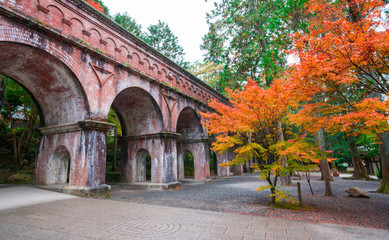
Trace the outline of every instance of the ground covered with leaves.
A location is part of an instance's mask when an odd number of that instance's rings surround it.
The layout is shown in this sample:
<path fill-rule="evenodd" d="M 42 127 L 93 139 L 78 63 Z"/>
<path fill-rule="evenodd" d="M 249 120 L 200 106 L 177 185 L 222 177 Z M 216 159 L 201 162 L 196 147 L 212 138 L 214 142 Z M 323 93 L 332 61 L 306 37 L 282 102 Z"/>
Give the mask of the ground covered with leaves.
<path fill-rule="evenodd" d="M 389 195 L 370 192 L 376 190 L 379 186 L 379 181 L 370 181 L 348 180 L 337 177 L 331 185 L 335 197 L 324 197 L 324 182 L 318 180 L 319 175 L 312 176 L 311 183 L 314 191 L 314 195 L 311 194 L 307 183 L 304 179 L 300 181 L 302 186 L 302 196 L 304 205 L 312 206 L 314 210 L 308 210 L 300 211 L 276 208 L 269 206 L 270 198 L 266 197 L 271 192 L 261 191 L 257 192 L 255 191 L 260 185 L 264 185 L 267 183 L 258 180 L 258 176 L 254 174 L 239 176 L 223 179 L 215 179 L 206 183 L 188 182 L 183 184 L 182 189 L 174 191 L 152 190 L 141 189 L 129 186 L 124 186 L 112 185 L 112 200 L 126 201 L 147 204 L 158 205 L 205 210 L 221 212 L 264 216 L 271 217 L 316 222 L 332 223 L 382 229 L 389 229 Z M 368 193 L 371 198 L 357 198 L 349 197 L 344 190 L 351 187 L 360 187 Z M 297 199 L 297 188 L 293 186 L 285 188 Z M 295 185 L 298 180 L 292 181 Z"/>

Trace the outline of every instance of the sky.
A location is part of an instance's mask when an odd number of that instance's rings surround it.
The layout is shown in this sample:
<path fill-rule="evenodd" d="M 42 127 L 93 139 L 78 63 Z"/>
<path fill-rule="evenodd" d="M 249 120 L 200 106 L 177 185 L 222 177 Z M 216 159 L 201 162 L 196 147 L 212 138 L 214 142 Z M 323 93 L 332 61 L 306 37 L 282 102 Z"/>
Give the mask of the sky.
<path fill-rule="evenodd" d="M 111 14 L 128 12 L 130 16 L 134 18 L 142 27 L 143 31 L 145 31 L 149 25 L 158 23 L 158 20 L 164 21 L 168 24 L 174 35 L 178 37 L 179 44 L 183 47 L 185 54 L 185 60 L 192 62 L 203 59 L 203 53 L 200 49 L 202 38 L 208 31 L 208 26 L 206 22 L 206 13 L 211 11 L 214 7 L 215 0 L 208 0 L 206 3 L 205 0 L 123 0 L 103 0 L 103 2 L 109 9 Z"/>

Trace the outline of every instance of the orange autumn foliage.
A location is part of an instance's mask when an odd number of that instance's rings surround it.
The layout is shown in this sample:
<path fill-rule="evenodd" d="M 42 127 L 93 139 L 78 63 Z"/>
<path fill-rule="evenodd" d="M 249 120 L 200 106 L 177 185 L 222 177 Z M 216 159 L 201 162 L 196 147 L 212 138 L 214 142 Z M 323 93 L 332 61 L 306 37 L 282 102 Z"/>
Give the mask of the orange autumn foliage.
<path fill-rule="evenodd" d="M 295 98 L 304 103 L 309 103 L 304 105 L 301 111 L 292 118 L 293 123 L 306 126 L 306 130 L 315 133 L 322 127 L 329 132 L 336 132 L 341 131 L 351 135 L 368 134 L 375 134 L 389 130 L 387 120 L 389 109 L 389 100 L 384 101 L 376 97 L 371 97 L 372 94 L 388 94 L 389 88 L 387 77 L 389 70 L 389 30 L 382 27 L 378 20 L 383 2 L 376 0 L 343 0 L 332 2 L 321 0 L 310 0 L 308 6 L 308 11 L 312 16 L 307 33 L 297 33 L 293 35 L 294 49 L 291 53 L 299 58 L 299 62 L 293 66 L 290 72 L 290 80 L 295 88 Z"/>
<path fill-rule="evenodd" d="M 104 9 L 101 4 L 101 3 L 95 0 L 85 0 L 85 1 L 97 10 L 102 13 L 104 13 Z"/>
<path fill-rule="evenodd" d="M 288 111 L 289 105 L 293 104 L 289 96 L 288 84 L 281 80 L 276 80 L 270 88 L 266 89 L 259 87 L 255 81 L 249 79 L 248 83 L 242 91 L 235 92 L 229 89 L 226 90 L 230 98 L 230 102 L 232 106 L 225 105 L 214 99 L 208 105 L 217 111 L 213 113 L 202 113 L 202 116 L 206 119 L 205 124 L 210 134 L 216 135 L 216 141 L 213 145 L 213 150 L 223 152 L 232 147 L 243 143 L 242 139 L 247 140 L 250 138 L 259 142 L 267 141 L 271 145 L 276 143 L 278 138 L 278 122 L 283 121 Z"/>
<path fill-rule="evenodd" d="M 285 124 L 289 114 L 290 108 L 296 107 L 296 101 L 292 98 L 291 90 L 293 89 L 289 83 L 284 80 L 276 79 L 269 89 L 260 88 L 255 81 L 249 80 L 243 91 L 235 92 L 227 88 L 231 105 L 225 105 L 214 99 L 209 103 L 210 107 L 214 108 L 216 112 L 209 112 L 200 114 L 206 119 L 204 123 L 210 134 L 216 135 L 216 141 L 212 144 L 213 150 L 223 153 L 229 150 L 234 149 L 236 156 L 234 160 L 224 165 L 239 164 L 243 163 L 252 157 L 259 158 L 269 162 L 277 162 L 280 156 L 286 156 L 292 154 L 299 157 L 299 161 L 318 161 L 317 151 L 313 145 L 304 145 L 303 139 L 293 140 L 295 144 L 290 144 L 285 142 L 279 141 L 279 134 L 281 134 L 280 124 Z M 292 157 L 291 159 L 298 160 Z"/>
<path fill-rule="evenodd" d="M 270 87 L 266 89 L 259 87 L 255 81 L 249 79 L 247 84 L 243 90 L 237 92 L 227 89 L 231 105 L 226 105 L 214 99 L 208 104 L 216 111 L 214 112 L 200 113 L 205 120 L 204 124 L 210 133 L 216 137 L 216 141 L 212 143 L 213 150 L 223 154 L 227 151 L 235 151 L 235 158 L 227 163 L 221 164 L 221 166 L 238 165 L 244 163 L 254 157 L 258 161 L 252 167 L 260 171 L 260 179 L 267 179 L 268 185 L 259 187 L 257 190 L 271 189 L 272 202 L 283 200 L 288 201 L 293 201 L 282 191 L 277 188 L 277 181 L 278 177 L 283 176 L 293 171 L 308 171 L 314 167 L 308 163 L 314 162 L 318 162 L 321 158 L 319 151 L 314 145 L 310 144 L 302 137 L 298 137 L 290 141 L 285 142 L 280 140 L 280 134 L 282 134 L 282 125 L 285 124 L 291 107 L 295 107 L 296 102 L 292 97 L 291 91 L 292 87 L 289 83 L 281 79 L 276 79 Z M 287 157 L 286 164 L 283 164 L 283 157 Z"/>

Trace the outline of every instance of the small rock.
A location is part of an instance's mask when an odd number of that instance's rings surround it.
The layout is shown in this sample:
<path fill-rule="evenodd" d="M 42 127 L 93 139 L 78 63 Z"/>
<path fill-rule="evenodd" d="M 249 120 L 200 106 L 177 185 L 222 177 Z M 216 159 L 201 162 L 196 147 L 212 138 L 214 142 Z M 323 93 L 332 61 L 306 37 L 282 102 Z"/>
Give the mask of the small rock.
<path fill-rule="evenodd" d="M 362 189 L 358 187 L 354 187 L 347 189 L 344 191 L 350 194 L 350 196 L 355 197 L 359 197 L 370 198 L 363 189 Z"/>
<path fill-rule="evenodd" d="M 333 177 L 339 177 L 339 172 L 337 171 L 333 171 L 332 173 Z"/>
<path fill-rule="evenodd" d="M 14 174 L 7 179 L 13 182 L 17 181 L 17 182 L 21 181 L 22 182 L 30 182 L 31 180 L 31 175 L 27 174 L 26 174 L 16 173 L 18 174 Z"/>

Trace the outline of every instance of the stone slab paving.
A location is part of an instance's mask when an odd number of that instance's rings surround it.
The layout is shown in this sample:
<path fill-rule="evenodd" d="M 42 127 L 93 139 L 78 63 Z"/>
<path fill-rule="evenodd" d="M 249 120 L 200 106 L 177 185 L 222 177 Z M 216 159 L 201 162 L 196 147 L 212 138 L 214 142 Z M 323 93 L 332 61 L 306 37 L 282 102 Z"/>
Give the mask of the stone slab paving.
<path fill-rule="evenodd" d="M 54 202 L 52 197 L 45 200 L 47 195 L 46 191 L 27 187 L 19 187 L 18 189 L 0 188 L 0 205 L 4 205 L 4 196 L 10 192 L 20 192 L 12 196 L 19 198 L 19 204 L 24 198 L 26 203 L 0 210 L 0 239 L 148 239 L 283 239 L 389 239 L 389 231 L 369 228 L 346 226 L 331 224 L 320 224 L 298 221 L 237 214 L 149 205 L 136 203 L 71 197 L 59 193 L 55 193 L 58 199 Z M 28 204 L 29 200 L 28 195 L 32 193 L 36 196 L 41 195 L 41 202 Z"/>
<path fill-rule="evenodd" d="M 30 186 L 19 186 L 3 184 L 0 184 L 0 210 L 3 210 L 26 206 L 53 201 L 75 198 L 74 196 L 63 194 L 59 194 L 55 192 L 47 191 L 34 188 Z M 21 197 L 21 193 L 23 194 Z"/>

